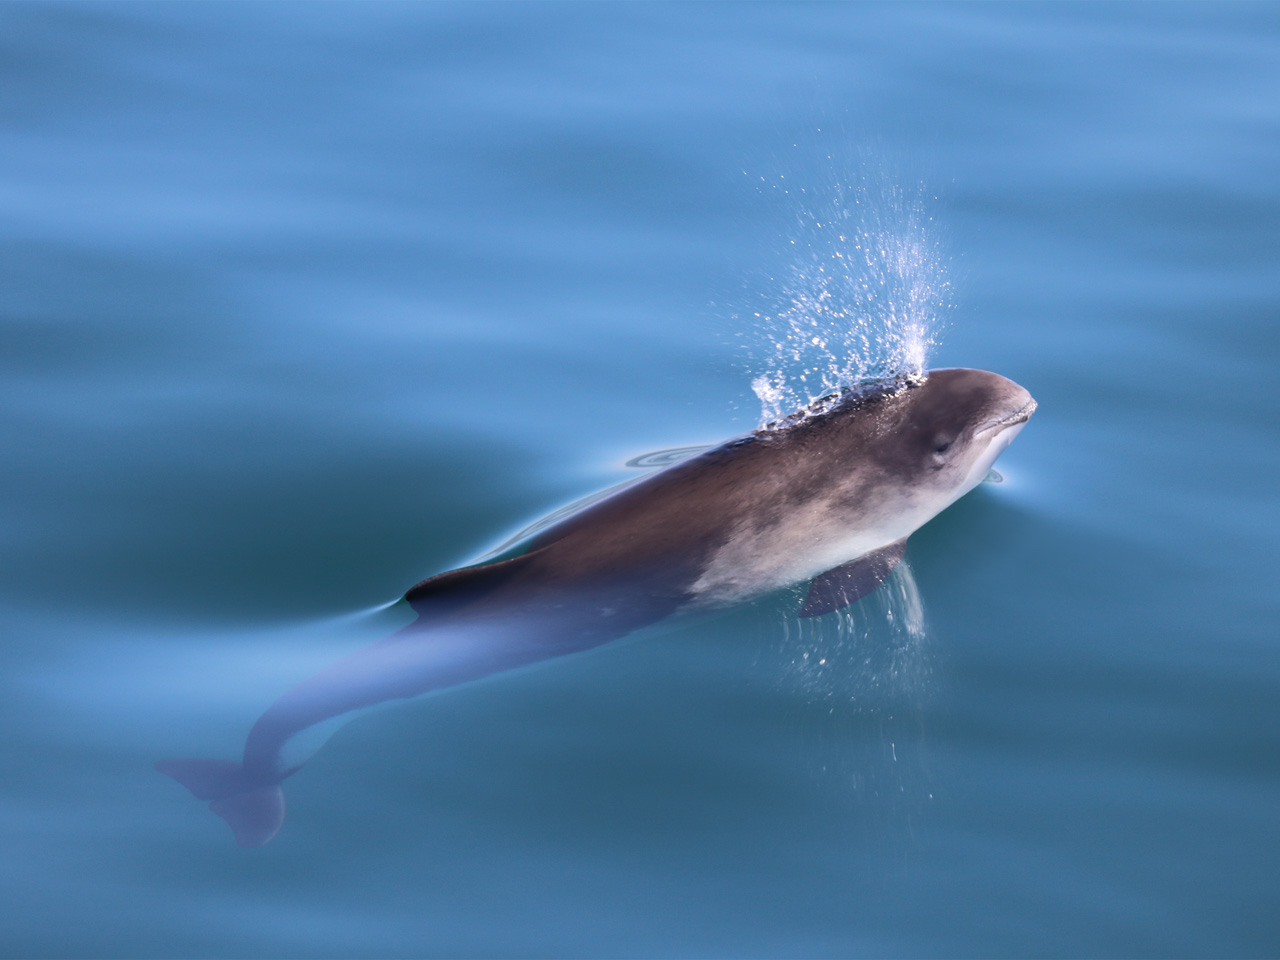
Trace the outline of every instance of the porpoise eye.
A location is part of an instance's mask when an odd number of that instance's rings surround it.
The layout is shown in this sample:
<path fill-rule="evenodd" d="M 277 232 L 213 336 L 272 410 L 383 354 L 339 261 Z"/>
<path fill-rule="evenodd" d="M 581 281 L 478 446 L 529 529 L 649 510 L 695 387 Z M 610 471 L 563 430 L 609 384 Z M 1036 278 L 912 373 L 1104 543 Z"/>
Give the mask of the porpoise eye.
<path fill-rule="evenodd" d="M 951 447 L 951 441 L 938 441 L 934 447 L 934 451 L 939 454 L 944 453 Z"/>

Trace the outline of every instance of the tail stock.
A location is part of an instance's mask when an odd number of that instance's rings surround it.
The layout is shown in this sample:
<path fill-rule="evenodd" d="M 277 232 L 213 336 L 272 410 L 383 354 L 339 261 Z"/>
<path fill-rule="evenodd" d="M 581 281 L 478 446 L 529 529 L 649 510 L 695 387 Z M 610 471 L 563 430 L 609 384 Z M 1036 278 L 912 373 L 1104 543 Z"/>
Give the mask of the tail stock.
<path fill-rule="evenodd" d="M 209 809 L 228 823 L 239 846 L 249 848 L 261 846 L 273 838 L 283 823 L 285 808 L 283 792 L 279 783 L 257 784 L 247 776 L 241 764 L 233 761 L 202 759 L 167 759 L 156 763 L 155 768 L 187 788 L 199 799 L 209 801 Z"/>

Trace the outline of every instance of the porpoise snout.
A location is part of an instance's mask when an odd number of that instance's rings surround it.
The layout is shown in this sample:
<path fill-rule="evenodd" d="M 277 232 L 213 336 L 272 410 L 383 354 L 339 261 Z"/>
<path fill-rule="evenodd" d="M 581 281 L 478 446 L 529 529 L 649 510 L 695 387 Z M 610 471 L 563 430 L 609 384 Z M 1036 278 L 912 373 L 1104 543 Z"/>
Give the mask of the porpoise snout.
<path fill-rule="evenodd" d="M 993 431 L 1001 431 L 1015 425 L 1023 424 L 1028 421 L 1039 405 L 1025 388 L 1013 381 L 999 376 L 1000 388 L 997 396 L 992 404 L 990 418 L 981 423 L 975 431 L 975 435 Z"/>

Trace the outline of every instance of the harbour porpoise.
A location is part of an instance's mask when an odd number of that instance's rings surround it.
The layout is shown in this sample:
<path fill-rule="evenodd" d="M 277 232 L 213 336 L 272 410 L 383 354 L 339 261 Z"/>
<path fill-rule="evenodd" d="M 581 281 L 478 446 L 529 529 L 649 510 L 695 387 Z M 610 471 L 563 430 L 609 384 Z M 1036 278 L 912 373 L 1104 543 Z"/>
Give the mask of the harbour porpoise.
<path fill-rule="evenodd" d="M 1037 406 L 1025 388 L 997 374 L 973 369 L 940 369 L 921 378 L 882 381 L 834 394 L 789 417 L 657 472 L 537 533 L 516 555 L 439 574 L 412 586 L 404 598 L 417 614 L 415 623 L 336 662 L 285 693 L 253 724 L 241 760 L 169 759 L 156 764 L 229 823 L 240 846 L 259 847 L 278 832 L 284 817 L 283 781 L 303 765 L 290 748 L 350 713 L 389 700 L 408 698 L 531 663 L 589 649 L 681 610 L 726 605 L 809 580 L 800 616 L 816 616 L 851 604 L 883 583 L 902 556 L 909 535 L 979 483 Z"/>

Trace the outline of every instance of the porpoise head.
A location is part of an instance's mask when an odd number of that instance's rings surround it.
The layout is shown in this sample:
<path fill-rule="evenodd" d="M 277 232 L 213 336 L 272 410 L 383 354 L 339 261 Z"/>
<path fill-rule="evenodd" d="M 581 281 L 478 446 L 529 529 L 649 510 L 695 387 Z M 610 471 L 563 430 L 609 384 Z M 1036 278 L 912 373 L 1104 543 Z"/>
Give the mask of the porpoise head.
<path fill-rule="evenodd" d="M 898 441 L 883 446 L 887 466 L 893 473 L 905 473 L 917 483 L 959 497 L 982 481 L 999 455 L 1021 431 L 1037 406 L 1028 391 L 1013 381 L 994 373 L 975 369 L 953 368 L 931 371 L 923 381 L 898 394 L 886 412 L 897 423 L 892 426 Z"/>
<path fill-rule="evenodd" d="M 881 384 L 845 396 L 812 421 L 813 437 L 825 435 L 825 443 L 836 438 L 850 470 L 837 498 L 842 504 L 857 505 L 858 522 L 894 539 L 905 536 L 979 484 L 987 476 L 995 460 L 1025 425 L 1037 406 L 1027 390 L 1003 376 L 975 369 L 953 368 L 930 371 L 926 377 L 906 384 Z"/>

